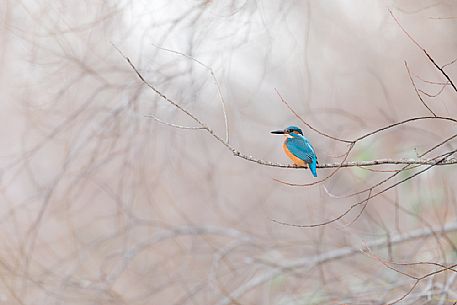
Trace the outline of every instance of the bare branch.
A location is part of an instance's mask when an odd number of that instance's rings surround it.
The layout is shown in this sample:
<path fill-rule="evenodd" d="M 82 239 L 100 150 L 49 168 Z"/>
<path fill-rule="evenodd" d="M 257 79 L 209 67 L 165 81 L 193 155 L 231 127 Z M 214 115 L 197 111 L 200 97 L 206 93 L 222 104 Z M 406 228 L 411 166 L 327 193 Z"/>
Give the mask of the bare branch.
<path fill-rule="evenodd" d="M 189 55 L 173 50 L 166 48 L 161 47 L 157 45 L 153 44 L 153 46 L 161 50 L 162 50 L 176 54 L 180 55 L 191 60 L 195 62 L 206 69 L 209 72 L 215 83 L 218 91 L 219 99 L 221 103 L 224 118 L 225 128 L 225 142 L 229 144 L 229 127 L 227 115 L 226 106 L 221 90 L 220 85 L 211 67 L 210 67 L 199 60 Z"/>
<path fill-rule="evenodd" d="M 455 58 L 455 59 L 446 64 L 445 63 L 442 67 L 444 70 L 444 68 L 453 64 L 457 61 L 457 58 Z"/>
<path fill-rule="evenodd" d="M 321 135 L 334 140 L 337 141 L 346 143 L 351 144 L 354 142 L 352 141 L 338 138 L 325 133 L 312 126 L 303 119 L 289 104 L 281 95 L 277 89 L 275 87 L 275 90 L 277 94 L 280 98 L 281 100 L 296 117 L 306 126 L 317 133 Z"/>
<path fill-rule="evenodd" d="M 216 305 L 229 305 L 232 299 L 236 299 L 258 286 L 263 284 L 271 280 L 281 274 L 299 268 L 310 268 L 327 262 L 345 258 L 362 253 L 361 248 L 351 247 L 344 247 L 336 249 L 311 257 L 306 257 L 293 261 L 287 262 L 281 265 L 281 268 L 274 268 L 262 274 L 256 276 L 241 286 L 219 301 Z M 431 229 L 418 229 L 405 234 L 393 236 L 389 239 L 381 239 L 365 243 L 364 245 L 369 248 L 381 248 L 385 247 L 389 244 L 392 246 L 417 239 L 425 238 L 437 234 L 453 232 L 457 231 L 457 221 L 446 225 L 434 227 Z"/>
<path fill-rule="evenodd" d="M 183 129 L 194 129 L 192 130 L 201 129 L 205 129 L 202 127 L 198 127 L 184 126 L 171 123 L 167 122 L 164 121 L 160 119 L 156 116 L 152 114 L 144 115 L 144 117 L 146 117 L 151 118 L 158 122 L 162 124 L 176 128 Z"/>
<path fill-rule="evenodd" d="M 438 96 L 443 92 L 447 85 L 442 85 L 442 86 L 436 94 L 431 94 L 424 91 L 420 89 L 418 91 L 429 97 L 434 98 Z"/>
<path fill-rule="evenodd" d="M 285 168 L 304 168 L 293 165 L 283 164 L 257 159 L 252 156 L 243 154 L 230 145 L 220 137 L 211 129 L 199 119 L 181 106 L 167 97 L 147 81 L 139 71 L 133 64 L 130 59 L 126 56 L 114 45 L 113 45 L 119 53 L 128 63 L 143 83 L 149 87 L 163 99 L 187 115 L 197 123 L 200 127 L 199 129 L 207 130 L 213 137 L 225 146 L 236 156 L 255 163 L 267 166 Z M 427 165 L 448 165 L 457 163 L 456 159 L 443 160 L 439 164 L 432 160 L 423 160 L 407 159 L 403 160 L 381 159 L 380 160 L 364 161 L 341 162 L 322 164 L 317 165 L 318 168 L 336 168 L 338 169 L 344 167 L 361 167 L 385 164 L 404 164 Z M 351 143 L 351 149 L 355 142 L 357 142 L 377 133 L 381 132 L 399 125 L 418 120 L 430 119 L 435 118 L 435 119 L 451 121 L 457 123 L 457 120 L 446 117 L 415 117 L 383 127 L 359 137 L 353 141 L 344 140 L 332 137 L 321 132 L 316 129 L 313 130 L 328 137 L 342 142 Z M 301 186 L 315 185 L 318 182 L 313 182 L 313 183 Z M 325 179 L 327 179 L 335 173 L 333 173 Z M 286 105 L 288 104 L 281 98 Z M 348 151 L 345 156 L 348 157 Z"/>
<path fill-rule="evenodd" d="M 363 204 L 368 201 L 368 200 L 386 192 L 387 191 L 429 170 L 438 164 L 444 161 L 449 156 L 455 153 L 457 150 L 453 150 L 437 161 L 433 164 L 428 166 L 425 168 L 405 178 L 374 194 L 361 201 L 357 202 L 353 204 L 345 211 L 336 217 L 326 221 L 319 223 L 305 225 L 299 224 L 294 224 L 280 221 L 272 219 L 273 222 L 283 225 L 287 226 L 305 228 L 311 228 L 315 227 L 324 226 L 340 220 L 356 207 Z"/>
<path fill-rule="evenodd" d="M 409 39 L 418 47 L 422 50 L 427 57 L 432 63 L 441 73 L 448 81 L 456 92 L 457 92 L 457 88 L 454 84 L 450 77 L 448 75 L 443 69 L 446 65 L 442 67 L 440 67 L 432 57 L 427 51 L 427 50 L 420 45 L 404 28 L 400 23 L 391 10 L 389 10 L 389 12 L 397 24 Z"/>
<path fill-rule="evenodd" d="M 431 113 L 434 117 L 438 117 L 437 116 L 425 102 L 421 96 L 411 75 L 411 73 L 408 66 L 407 61 L 404 61 L 405 66 L 408 73 L 408 75 L 415 91 L 419 99 L 422 103 Z"/>
<path fill-rule="evenodd" d="M 415 117 L 407 119 L 394 123 L 388 125 L 377 129 L 371 132 L 369 132 L 361 136 L 353 141 L 357 142 L 371 136 L 381 132 L 385 131 L 394 127 L 415 121 L 428 120 L 432 119 L 448 121 L 452 122 L 457 123 L 457 119 L 451 118 L 452 117 L 430 116 L 423 116 L 419 117 Z"/>

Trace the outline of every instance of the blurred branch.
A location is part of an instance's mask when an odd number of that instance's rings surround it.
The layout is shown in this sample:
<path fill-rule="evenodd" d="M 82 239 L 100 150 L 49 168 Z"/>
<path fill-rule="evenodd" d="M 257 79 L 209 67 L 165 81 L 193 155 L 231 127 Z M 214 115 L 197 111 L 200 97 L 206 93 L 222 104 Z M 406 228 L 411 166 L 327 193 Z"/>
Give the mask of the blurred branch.
<path fill-rule="evenodd" d="M 408 291 L 400 297 L 393 301 L 388 303 L 388 305 L 392 305 L 397 303 L 403 300 L 408 296 L 411 294 L 411 293 L 419 283 L 421 281 L 424 279 L 442 272 L 449 270 L 456 271 L 452 268 L 456 268 L 457 264 L 450 265 L 452 266 L 442 268 L 426 274 L 421 277 L 415 279 L 415 281 Z"/>
<path fill-rule="evenodd" d="M 434 262 L 428 262 L 406 263 L 399 263 L 391 262 L 387 261 L 376 255 L 369 249 L 363 253 L 367 254 L 370 257 L 378 261 L 382 264 L 387 268 L 414 280 L 413 285 L 409 288 L 407 292 L 400 297 L 393 301 L 388 303 L 390 305 L 396 304 L 404 299 L 409 296 L 418 284 L 423 280 L 427 278 L 435 275 L 442 272 L 447 271 L 452 271 L 453 273 L 451 277 L 455 277 L 457 274 L 457 270 L 453 268 L 457 267 L 455 263 L 449 266 L 445 266 L 445 265 Z M 416 276 L 403 271 L 402 271 L 392 265 L 401 266 L 409 266 L 430 265 L 435 266 L 440 268 L 424 275 L 420 276 Z M 430 292 L 430 287 L 425 290 Z"/>
<path fill-rule="evenodd" d="M 449 294 L 454 283 L 457 278 L 457 273 L 453 273 L 446 282 L 446 283 L 442 289 L 441 293 L 441 297 L 439 302 L 438 305 L 443 305 L 445 302 L 448 295 Z"/>
<path fill-rule="evenodd" d="M 294 261 L 290 261 L 280 265 L 281 267 L 275 268 L 250 279 L 250 280 L 233 291 L 218 302 L 217 305 L 226 305 L 231 304 L 232 300 L 238 298 L 258 286 L 267 282 L 284 273 L 289 272 L 298 268 L 311 268 L 324 263 L 349 257 L 354 255 L 363 253 L 362 249 L 354 247 L 344 247 L 336 249 L 314 256 L 302 258 Z M 382 239 L 364 243 L 364 248 L 383 248 L 388 246 L 392 246 L 417 239 L 425 238 L 437 234 L 442 234 L 457 231 L 457 221 L 443 226 L 437 226 L 430 229 L 419 229 L 403 234 L 389 237 L 391 239 Z M 443 271 L 441 268 L 437 271 Z M 448 269 L 451 267 L 445 267 Z"/>

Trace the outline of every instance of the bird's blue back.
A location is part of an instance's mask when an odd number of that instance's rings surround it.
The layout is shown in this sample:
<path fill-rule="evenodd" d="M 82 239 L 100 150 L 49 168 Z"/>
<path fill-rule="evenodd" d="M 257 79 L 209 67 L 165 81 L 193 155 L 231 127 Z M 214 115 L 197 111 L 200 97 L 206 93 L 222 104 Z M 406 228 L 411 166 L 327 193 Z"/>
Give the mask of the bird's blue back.
<path fill-rule="evenodd" d="M 292 138 L 287 138 L 285 143 L 289 151 L 294 155 L 308 164 L 313 176 L 317 177 L 316 167 L 317 163 L 317 158 L 314 149 L 308 140 L 303 136 L 299 134 L 295 133 L 291 133 Z"/>

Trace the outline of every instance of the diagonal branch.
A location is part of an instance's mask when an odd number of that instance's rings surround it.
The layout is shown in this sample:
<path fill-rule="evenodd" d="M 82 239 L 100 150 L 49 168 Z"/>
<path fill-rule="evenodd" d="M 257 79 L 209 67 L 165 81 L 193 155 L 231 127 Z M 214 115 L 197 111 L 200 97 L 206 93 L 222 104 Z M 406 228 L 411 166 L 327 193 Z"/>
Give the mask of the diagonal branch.
<path fill-rule="evenodd" d="M 210 74 L 212 78 L 215 83 L 218 93 L 219 99 L 221 103 L 224 118 L 225 128 L 225 142 L 229 143 L 229 128 L 227 115 L 226 106 L 221 90 L 220 85 L 211 67 L 210 67 L 199 60 L 189 55 L 173 50 L 166 48 L 161 47 L 157 45 L 153 44 L 153 46 L 161 50 L 180 55 L 191 60 L 195 62 L 207 70 Z"/>
<path fill-rule="evenodd" d="M 232 300 L 239 298 L 253 289 L 273 279 L 278 276 L 291 270 L 295 270 L 298 268 L 309 268 L 329 262 L 353 256 L 358 254 L 362 254 L 362 250 L 356 247 L 348 247 L 350 246 L 336 249 L 320 254 L 316 256 L 306 257 L 284 263 L 279 267 L 269 270 L 264 273 L 251 278 L 249 281 L 242 285 L 220 300 L 216 305 L 227 305 L 231 304 Z M 443 226 L 438 226 L 431 229 L 418 229 L 405 234 L 393 236 L 389 239 L 380 239 L 365 243 L 364 246 L 368 248 L 383 248 L 389 245 L 391 246 L 418 239 L 429 237 L 436 234 L 442 234 L 457 231 L 457 221 Z"/>
<path fill-rule="evenodd" d="M 419 99 L 422 103 L 429 111 L 434 117 L 438 117 L 437 116 L 425 102 L 420 94 L 419 90 L 418 90 L 414 81 L 411 75 L 411 74 L 410 70 L 406 61 L 404 63 L 409 76 L 410 80 L 417 95 Z M 443 87 L 444 89 L 444 86 Z"/>
<path fill-rule="evenodd" d="M 404 33 L 417 47 L 421 49 L 430 61 L 441 73 L 447 80 L 451 85 L 456 92 L 457 92 L 457 88 L 450 77 L 449 76 L 444 70 L 443 68 L 448 65 L 454 63 L 452 62 L 448 64 L 447 64 L 442 67 L 440 67 L 426 49 L 424 48 L 410 35 L 400 23 L 391 10 L 389 10 L 390 15 L 391 15 L 397 24 Z"/>
<path fill-rule="evenodd" d="M 280 98 L 281 100 L 294 115 L 296 117 L 306 126 L 310 129 L 323 136 L 331 139 L 337 141 L 349 144 L 353 144 L 353 141 L 338 138 L 331 135 L 325 133 L 319 130 L 311 125 L 302 118 L 289 104 L 282 96 L 276 88 L 275 89 L 275 90 L 277 94 Z"/>

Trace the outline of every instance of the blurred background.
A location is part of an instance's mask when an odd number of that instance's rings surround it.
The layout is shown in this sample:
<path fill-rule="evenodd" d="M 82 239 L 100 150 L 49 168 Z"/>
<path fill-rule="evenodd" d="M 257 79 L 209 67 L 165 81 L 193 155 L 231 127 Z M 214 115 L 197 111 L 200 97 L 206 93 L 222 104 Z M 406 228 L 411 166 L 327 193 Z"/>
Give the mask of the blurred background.
<path fill-rule="evenodd" d="M 0 1 L 0 239 L 0 304 L 337 304 L 451 304 L 457 301 L 456 270 L 444 269 L 457 261 L 455 166 L 436 166 L 379 194 L 329 225 L 305 228 L 282 225 L 274 221 L 303 225 L 318 224 L 342 215 L 350 206 L 409 177 L 427 167 L 408 169 L 374 189 L 370 189 L 404 166 L 391 165 L 318 170 L 318 180 L 307 170 L 269 167 L 239 158 L 182 112 L 157 95 L 140 80 L 118 49 L 130 60 L 149 83 L 225 138 L 226 129 L 220 91 L 226 110 L 230 145 L 244 154 L 266 161 L 289 164 L 281 148 L 283 137 L 271 135 L 269 131 L 297 124 L 314 146 L 320 163 L 342 162 L 349 144 L 335 141 L 306 127 L 282 102 L 277 91 L 303 120 L 323 133 L 350 141 L 381 127 L 410 118 L 432 115 L 419 99 L 405 65 L 406 61 L 419 94 L 437 116 L 457 118 L 457 94 L 420 48 L 411 41 L 391 16 L 389 9 L 408 33 L 442 66 L 450 77 L 457 80 L 457 12 L 456 1 L 409 0 L 395 1 L 249 1 L 97 1 L 15 1 Z M 358 141 L 346 159 L 352 161 L 411 158 L 419 160 L 424 152 L 454 135 L 457 124 L 445 120 L 423 119 L 398 126 Z M 426 156 L 431 158 L 456 149 L 453 138 Z M 310 186 L 293 186 L 282 183 L 303 184 L 322 181 Z"/>

